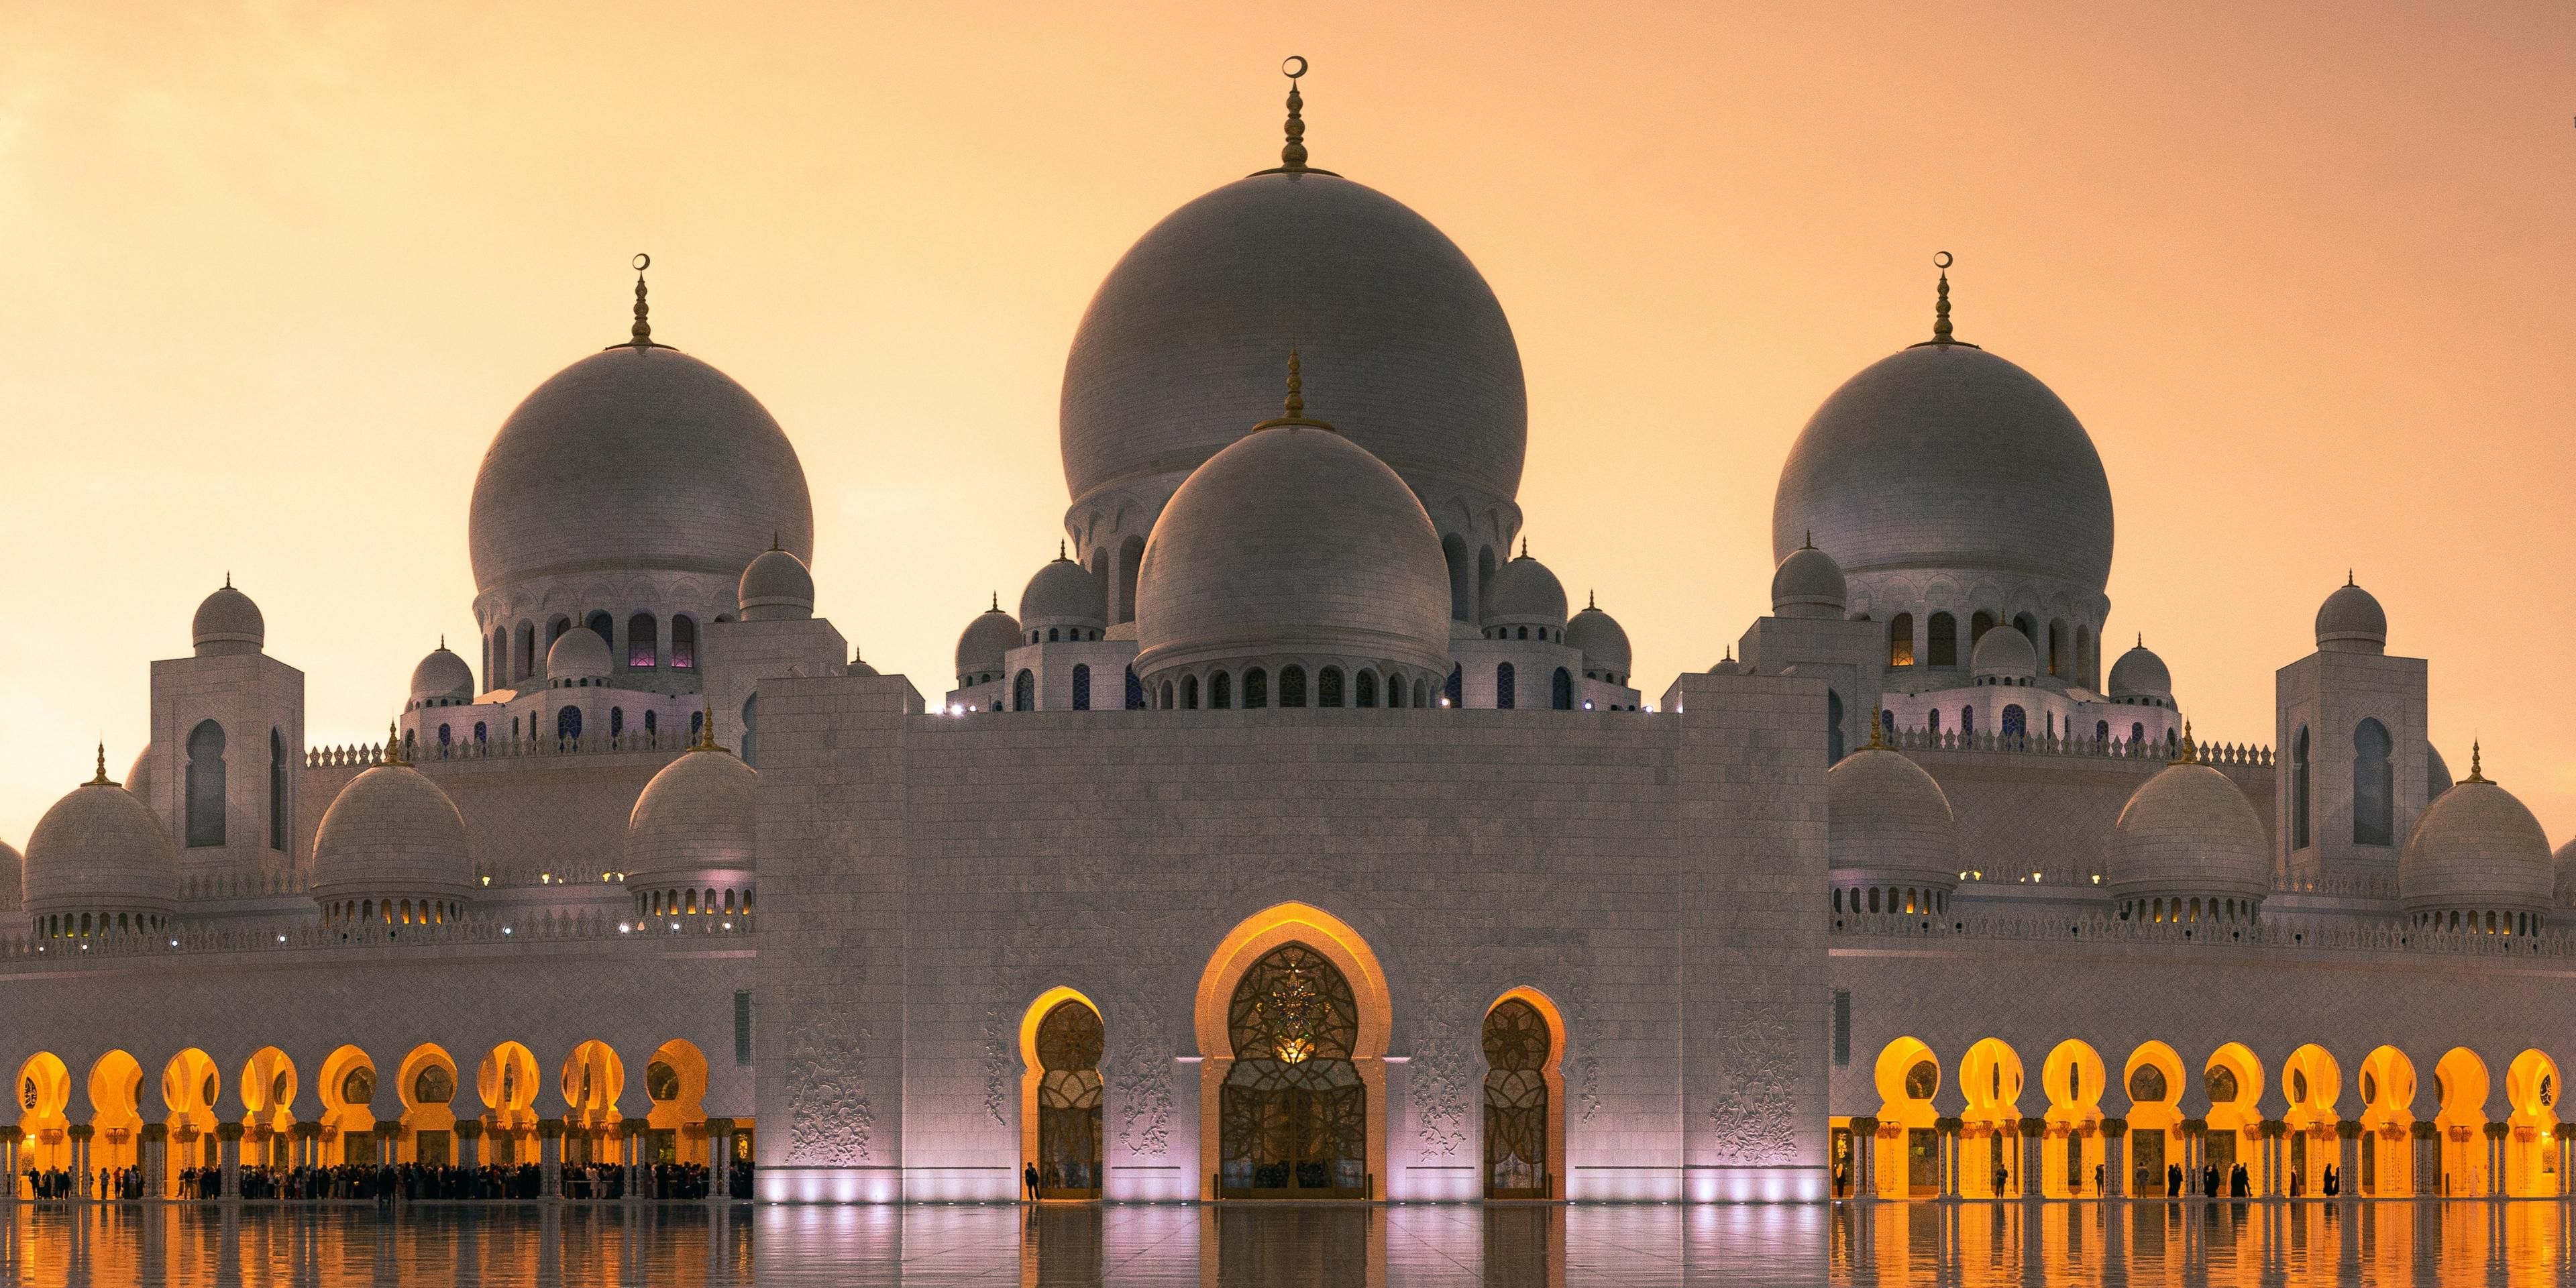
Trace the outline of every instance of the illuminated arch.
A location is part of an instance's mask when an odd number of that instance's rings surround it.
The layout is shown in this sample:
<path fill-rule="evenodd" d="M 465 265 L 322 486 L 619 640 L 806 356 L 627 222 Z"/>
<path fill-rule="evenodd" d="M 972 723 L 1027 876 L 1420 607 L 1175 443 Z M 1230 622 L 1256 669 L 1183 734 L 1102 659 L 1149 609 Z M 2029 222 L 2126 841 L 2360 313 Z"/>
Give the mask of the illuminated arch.
<path fill-rule="evenodd" d="M 2417 1075 L 2410 1059 L 2394 1046 L 2383 1045 L 2370 1052 L 2360 1064 L 2358 1074 L 2362 1129 L 2360 1171 L 2355 1192 L 2372 1197 L 2404 1197 L 2416 1193 L 2411 1132 L 2416 1119 L 2411 1107 L 2417 1095 Z"/>
<path fill-rule="evenodd" d="M 85 1087 L 94 1136 L 90 1149 L 90 1169 L 106 1168 L 121 1169 L 135 1167 L 139 1161 L 140 1091 L 143 1074 L 139 1062 L 124 1050 L 111 1050 L 92 1064 Z"/>
<path fill-rule="evenodd" d="M 2119 1088 L 2128 1103 L 2126 1157 L 2128 1194 L 2133 1197 L 2156 1197 L 2177 1190 L 2178 1173 L 2169 1173 L 2169 1169 L 2179 1169 L 2187 1159 L 2178 1132 L 2184 1117 L 2178 1105 L 2189 1086 L 2183 1060 L 2171 1045 L 2152 1039 L 2134 1049 L 2123 1066 Z"/>
<path fill-rule="evenodd" d="M 2482 1196 L 2488 1192 L 2487 1147 L 2483 1132 L 2488 1119 L 2484 1109 L 2491 1091 L 2491 1079 L 2484 1061 L 2466 1047 L 2454 1047 L 2440 1058 L 2435 1067 L 2436 1094 L 2440 1107 L 2434 1122 L 2440 1134 L 2440 1173 L 2431 1188 L 2432 1195 Z"/>
<path fill-rule="evenodd" d="M 659 1046 L 646 1065 L 646 1091 L 651 1106 L 647 1115 L 647 1161 L 704 1164 L 709 1162 L 703 1125 L 706 1117 L 703 1104 L 708 1078 L 708 1062 L 695 1044 L 676 1038 Z M 694 1126 L 701 1130 L 693 1133 L 685 1129 Z"/>
<path fill-rule="evenodd" d="M 369 1163 L 377 1161 L 372 1138 L 377 1122 L 372 1103 L 378 1091 L 377 1067 L 371 1057 L 355 1045 L 343 1045 L 327 1055 L 321 1067 L 316 1089 L 319 1110 L 316 1121 L 324 1129 L 320 1158 L 323 1165 Z"/>
<path fill-rule="evenodd" d="M 455 1061 L 442 1046 L 425 1042 L 406 1054 L 398 1066 L 394 1084 L 403 1132 L 403 1161 L 443 1166 L 455 1162 L 454 1131 L 457 1120 L 453 1105 L 462 1088 Z"/>
<path fill-rule="evenodd" d="M 2285 1169 L 2284 1193 L 2290 1176 L 2297 1177 L 2303 1194 L 2320 1194 L 2325 1166 L 2340 1166 L 2340 1144 L 2336 1134 L 2341 1086 L 2340 1065 L 2324 1047 L 2309 1043 L 2296 1049 L 2283 1065 L 2280 1086 L 2287 1108 L 2282 1117 L 2287 1132 L 2281 1150 Z M 2352 1178 L 2341 1178 L 2347 1185 Z"/>
<path fill-rule="evenodd" d="M 1303 902 L 1283 902 L 1248 917 L 1229 932 L 1211 954 L 1198 985 L 1194 1002 L 1194 1035 L 1201 1057 L 1201 1176 L 1214 1177 L 1220 1169 L 1223 1084 L 1235 1061 L 1227 1018 L 1235 986 L 1243 975 L 1270 953 L 1292 943 L 1302 943 L 1327 959 L 1352 987 L 1357 1022 L 1351 1060 L 1365 1092 L 1366 1160 L 1372 1198 L 1383 1197 L 1387 1172 L 1384 1056 L 1390 1039 L 1392 1008 L 1384 970 L 1364 939 L 1343 920 Z"/>
<path fill-rule="evenodd" d="M 483 1165 L 516 1163 L 523 1144 L 532 1146 L 537 1116 L 533 1107 L 539 1089 L 537 1064 L 531 1049 L 516 1041 L 505 1041 L 492 1048 L 478 1064 L 475 1082 L 477 1096 L 483 1107 L 482 1119 L 485 1129 L 485 1149 L 479 1160 Z"/>
<path fill-rule="evenodd" d="M 1548 1037 L 1548 1051 L 1537 1072 L 1546 1094 L 1546 1162 L 1551 1178 L 1537 1197 L 1554 1198 L 1562 1196 L 1561 1180 L 1568 1165 L 1566 1149 L 1565 1092 L 1561 1070 L 1567 1043 L 1567 1027 L 1561 1010 L 1545 994 L 1534 988 L 1524 986 L 1510 989 L 1489 1002 L 1480 1018 L 1480 1027 L 1507 1003 L 1521 1003 L 1535 1011 L 1544 1023 Z M 1492 1189 L 1492 1158 L 1482 1157 L 1488 1192 Z M 1488 1066 L 1487 1081 L 1492 1082 L 1493 1070 Z M 1480 1107 L 1486 1098 L 1479 1096 Z"/>
<path fill-rule="evenodd" d="M 1880 1126 L 1865 1147 L 1873 1151 L 1869 1161 L 1877 1195 L 1883 1198 L 1933 1197 L 1939 1194 L 1937 1123 L 1939 1116 L 1932 1102 L 1941 1085 L 1941 1065 L 1929 1046 L 1917 1038 L 1906 1036 L 1891 1041 L 1881 1052 L 1872 1071 L 1881 1102 L 1876 1116 Z M 1927 1158 L 1931 1173 L 1929 1186 L 1923 1184 Z"/>
<path fill-rule="evenodd" d="M 2507 1068 L 2506 1093 L 2510 1109 L 2505 1147 L 2506 1159 L 2505 1193 L 2509 1197 L 2555 1197 L 2560 1193 L 2559 1146 L 2554 1134 L 2559 1120 L 2554 1108 L 2564 1088 L 2554 1059 L 2535 1048 L 2519 1054 Z"/>
<path fill-rule="evenodd" d="M 215 1130 L 219 1120 L 214 1109 L 220 1089 L 220 1072 L 214 1060 L 202 1049 L 188 1048 L 169 1059 L 161 1074 L 160 1091 L 170 1135 L 165 1151 L 166 1172 L 161 1193 L 174 1194 L 179 1169 L 209 1166 L 220 1160 Z"/>
<path fill-rule="evenodd" d="M 298 1071 L 290 1057 L 274 1046 L 259 1049 L 246 1063 L 238 1086 L 245 1109 L 242 1121 L 245 1129 L 241 1158 L 244 1165 L 292 1166 L 293 1162 L 290 1133 L 297 1120 L 292 1108 L 299 1088 Z"/>
<path fill-rule="evenodd" d="M 2219 1048 L 2204 1062 L 2202 1074 L 2204 1093 L 2209 1102 L 2203 1160 L 2218 1167 L 2221 1193 L 2227 1193 L 2230 1168 L 2239 1163 L 2245 1167 L 2253 1195 L 2269 1193 L 2260 1133 L 2263 1116 L 2258 1106 L 2265 1090 L 2265 1070 L 2260 1060 L 2244 1042 L 2230 1042 Z"/>
<path fill-rule="evenodd" d="M 2041 1081 L 2048 1106 L 2043 1116 L 2047 1126 L 2041 1181 L 2044 1197 L 2100 1197 L 2108 1178 L 2097 1184 L 2094 1171 L 2107 1163 L 2100 1125 L 2104 1116 L 2100 1102 L 2109 1085 L 2106 1064 L 2090 1045 L 2072 1038 L 2059 1043 L 2044 1060 Z"/>
<path fill-rule="evenodd" d="M 569 1165 L 604 1161 L 613 1156 L 616 1130 L 623 1117 L 617 1106 L 625 1077 L 623 1063 L 608 1043 L 590 1039 L 575 1046 L 560 1070 L 560 1092 L 565 1105 L 563 1161 Z"/>
<path fill-rule="evenodd" d="M 1018 1031 L 1018 1048 L 1022 1064 L 1021 1095 L 1021 1155 L 1023 1166 L 1040 1165 L 1042 1194 L 1050 1198 L 1098 1198 L 1101 1188 L 1098 1176 L 1088 1186 L 1062 1186 L 1041 1159 L 1042 1092 L 1048 1072 L 1038 1047 L 1041 1027 L 1060 1005 L 1072 1004 L 1085 1008 L 1101 1023 L 1105 1041 L 1106 1019 L 1097 1003 L 1083 992 L 1068 986 L 1057 986 L 1040 993 L 1024 1011 Z M 1100 1141 L 1100 1153 L 1105 1156 L 1105 1141 Z M 1097 1061 L 1092 1073 L 1098 1075 Z"/>
<path fill-rule="evenodd" d="M 1976 1042 L 1961 1059 L 1960 1087 L 1968 1105 L 1962 1114 L 1960 1190 L 1963 1197 L 2020 1197 L 2028 1183 L 2021 1144 L 2019 1101 L 2025 1076 L 2022 1061 L 2013 1048 L 1995 1037 Z"/>
<path fill-rule="evenodd" d="M 31 1166 L 43 1171 L 69 1167 L 71 1158 L 68 1110 L 71 1091 L 71 1075 L 63 1060 L 49 1052 L 38 1052 L 21 1064 L 12 1094 L 18 1111 L 17 1123 L 23 1135 L 18 1164 L 21 1173 Z"/>

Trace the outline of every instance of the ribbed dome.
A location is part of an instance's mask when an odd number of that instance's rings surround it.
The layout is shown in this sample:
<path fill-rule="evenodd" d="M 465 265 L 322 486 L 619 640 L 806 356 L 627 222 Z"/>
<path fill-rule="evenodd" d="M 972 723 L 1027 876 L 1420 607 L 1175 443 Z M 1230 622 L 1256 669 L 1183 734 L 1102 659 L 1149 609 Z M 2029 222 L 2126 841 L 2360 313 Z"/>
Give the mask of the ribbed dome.
<path fill-rule="evenodd" d="M 1976 679 L 1997 678 L 2014 679 L 2035 677 L 2038 671 L 2037 653 L 2029 639 L 2016 627 L 2000 625 L 1986 631 L 1972 651 L 1972 673 Z"/>
<path fill-rule="evenodd" d="M 2160 771 L 2134 792 L 2116 820 L 2106 860 L 2105 885 L 2115 899 L 2166 896 L 2231 898 L 2260 901 L 2273 885 L 2270 849 L 2263 825 L 2242 791 L 2219 770 L 2199 763 L 2176 763 Z"/>
<path fill-rule="evenodd" d="M 1280 357 L 1294 340 L 1312 371 L 1331 372 L 1331 421 L 1436 507 L 1462 495 L 1507 503 L 1516 495 L 1526 447 L 1526 400 L 1518 352 L 1504 312 L 1474 265 L 1445 235 L 1407 207 L 1360 183 L 1316 172 L 1260 174 L 1228 184 L 1182 206 L 1145 234 L 1110 271 L 1083 317 L 1067 360 L 1061 403 L 1061 446 L 1068 487 L 1077 503 L 1097 491 L 1159 478 L 1177 481 L 1272 413 Z"/>
<path fill-rule="evenodd" d="M 1019 625 L 1011 615 L 999 609 L 997 599 L 992 608 L 974 618 L 962 632 L 956 649 L 955 660 L 961 689 L 975 683 L 974 676 L 998 671 L 1001 667 L 1005 653 L 1023 642 Z"/>
<path fill-rule="evenodd" d="M 1238 440 L 1195 471 L 1168 503 L 1146 545 L 1137 584 L 1138 675 L 1205 663 L 1236 663 L 1279 654 L 1316 654 L 1387 663 L 1443 675 L 1449 670 L 1449 586 L 1439 538 L 1418 499 L 1391 470 L 1355 442 L 1327 428 L 1283 423 Z"/>
<path fill-rule="evenodd" d="M 341 789 L 323 815 L 316 834 L 309 887 L 317 901 L 362 897 L 466 899 L 477 883 L 464 821 L 447 794 L 418 770 L 404 764 L 382 764 L 362 772 Z"/>
<path fill-rule="evenodd" d="M 1848 594 L 1844 571 L 1835 559 L 1811 545 L 1792 550 L 1777 566 L 1771 589 L 1775 615 L 1792 618 L 1840 618 L 1845 611 Z"/>
<path fill-rule="evenodd" d="M 1565 627 L 1567 615 L 1567 598 L 1560 580 L 1542 563 L 1524 552 L 1495 570 L 1485 589 L 1484 620 L 1488 626 L 1543 626 L 1553 631 Z"/>
<path fill-rule="evenodd" d="M 2116 659 L 2109 675 L 2108 694 L 2116 698 L 2143 697 L 2169 700 L 2173 691 L 2168 669 L 2158 656 L 2144 647 L 2142 641 Z"/>
<path fill-rule="evenodd" d="M 546 673 L 550 682 L 585 679 L 600 679 L 611 675 L 613 664 L 607 643 L 594 631 L 582 625 L 565 631 L 548 650 L 546 657 Z"/>
<path fill-rule="evenodd" d="M 176 908 L 180 886 L 176 844 L 146 804 L 104 777 L 103 771 L 93 782 L 77 787 L 49 809 L 29 836 L 23 866 L 23 911 L 37 919 L 49 914 L 148 914 L 165 920 Z"/>
<path fill-rule="evenodd" d="M 264 615 L 250 598 L 231 586 L 228 578 L 226 584 L 202 601 L 192 620 L 192 639 L 195 654 L 200 656 L 258 653 L 264 645 Z"/>
<path fill-rule="evenodd" d="M 813 579 L 804 561 L 782 549 L 771 549 L 753 558 L 742 572 L 737 589 L 737 605 L 742 621 L 811 619 L 816 599 Z"/>
<path fill-rule="evenodd" d="M 1082 630 L 1106 629 L 1105 595 L 1099 579 L 1079 564 L 1063 556 L 1061 549 L 1058 558 L 1042 566 L 1027 584 L 1019 604 L 1019 625 L 1022 632 L 1067 628 Z"/>
<path fill-rule="evenodd" d="M 706 747 L 682 755 L 653 776 L 631 812 L 625 843 L 625 879 L 630 889 L 648 889 L 714 872 L 753 870 L 756 850 L 754 794 L 757 772 L 726 751 Z"/>
<path fill-rule="evenodd" d="M 2530 811 L 2511 793 L 2473 773 L 2421 812 L 2399 855 L 2400 894 L 2408 913 L 2448 910 L 2543 911 L 2555 900 L 2557 871 L 2542 828 Z"/>
<path fill-rule="evenodd" d="M 474 692 L 475 682 L 471 667 L 462 657 L 446 648 L 443 642 L 441 646 L 424 657 L 412 674 L 409 695 L 413 705 L 442 700 L 460 702 L 470 701 Z"/>
<path fill-rule="evenodd" d="M 797 454 L 773 418 L 748 391 L 709 364 L 670 348 L 619 346 L 577 361 L 540 385 L 511 413 L 486 454 L 475 484 L 469 527 L 471 556 L 479 591 L 550 575 L 606 571 L 687 572 L 732 578 L 774 542 L 811 564 L 813 513 Z"/>
<path fill-rule="evenodd" d="M 1901 350 L 1854 375 L 1820 406 L 1795 443 L 1779 481 L 1773 518 L 1774 557 L 1783 558 L 1811 537 L 1853 575 L 1895 570 L 1978 570 L 2058 579 L 2094 595 L 2105 587 L 2113 554 L 2113 502 L 2100 458 L 2079 420 L 2051 390 L 2018 365 L 1965 344 L 1927 344 Z"/>
<path fill-rule="evenodd" d="M 2349 582 L 2346 586 L 2336 589 L 2324 602 L 2316 616 L 2315 629 L 2317 645 L 2321 650 L 2376 654 L 2385 652 L 2387 620 L 2381 605 L 2370 593 Z"/>
<path fill-rule="evenodd" d="M 1564 642 L 1582 654 L 1587 674 L 1598 674 L 1611 683 L 1625 685 L 1630 674 L 1631 652 L 1629 640 L 1619 622 L 1588 601 L 1587 608 L 1576 613 L 1567 623 Z"/>
<path fill-rule="evenodd" d="M 1954 816 L 1944 793 L 1928 773 L 1900 752 L 1872 746 L 1846 756 L 1829 770 L 1829 868 L 1874 881 L 1888 881 L 1946 891 L 1955 887 L 1959 868 L 1959 842 Z"/>

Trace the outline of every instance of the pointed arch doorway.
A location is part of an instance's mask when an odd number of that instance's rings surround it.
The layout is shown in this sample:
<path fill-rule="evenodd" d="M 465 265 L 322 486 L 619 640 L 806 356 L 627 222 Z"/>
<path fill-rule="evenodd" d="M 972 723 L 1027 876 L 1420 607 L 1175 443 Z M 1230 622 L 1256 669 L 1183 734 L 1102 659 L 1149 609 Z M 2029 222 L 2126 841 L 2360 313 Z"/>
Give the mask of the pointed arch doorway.
<path fill-rule="evenodd" d="M 1194 1026 L 1201 1053 L 1201 1140 L 1202 1174 L 1220 1199 L 1367 1200 L 1381 1197 L 1386 1163 L 1385 1051 L 1390 1028 L 1385 975 L 1365 943 L 1344 922 L 1310 906 L 1291 903 L 1270 908 L 1237 926 L 1213 954 L 1197 990 Z"/>

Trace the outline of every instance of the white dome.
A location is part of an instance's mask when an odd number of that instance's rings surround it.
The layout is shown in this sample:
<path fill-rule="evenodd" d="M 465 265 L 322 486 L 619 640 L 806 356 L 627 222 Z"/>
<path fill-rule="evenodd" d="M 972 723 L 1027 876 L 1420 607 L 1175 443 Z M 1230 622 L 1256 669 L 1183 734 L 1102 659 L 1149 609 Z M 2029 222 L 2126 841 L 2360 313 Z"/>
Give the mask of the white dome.
<path fill-rule="evenodd" d="M 961 689 L 978 682 L 975 676 L 992 674 L 1001 670 L 1005 653 L 1022 642 L 1019 624 L 1008 614 L 999 609 L 997 596 L 992 607 L 972 620 L 961 633 L 954 657 Z"/>
<path fill-rule="evenodd" d="M 2555 900 L 2560 907 L 2576 906 L 2576 839 L 2560 847 L 2553 857 L 2553 867 L 2555 875 Z"/>
<path fill-rule="evenodd" d="M 550 576 L 621 571 L 695 573 L 731 579 L 773 542 L 810 564 L 814 539 L 810 498 L 796 452 L 772 417 L 748 391 L 709 364 L 667 347 L 622 344 L 571 364 L 532 391 L 511 414 L 491 444 L 475 482 L 469 526 L 471 556 L 479 592 Z"/>
<path fill-rule="evenodd" d="M 1811 544 L 1793 550 L 1777 564 L 1771 590 L 1775 615 L 1786 618 L 1841 618 L 1847 605 L 1847 588 L 1844 571 L 1836 560 Z"/>
<path fill-rule="evenodd" d="M 1989 678 L 2011 679 L 2034 678 L 2038 672 L 2038 656 L 2030 640 L 2018 629 L 2009 625 L 1998 625 L 1987 630 L 1972 651 L 1971 665 L 1973 676 L 1981 680 Z"/>
<path fill-rule="evenodd" d="M 2141 637 L 2139 643 L 2116 660 L 2109 674 L 2108 695 L 2117 698 L 2139 697 L 2171 699 L 2172 687 L 2168 669 L 2158 656 L 2144 647 Z"/>
<path fill-rule="evenodd" d="M 2337 589 L 2325 600 L 2315 619 L 2315 632 L 2318 649 L 2328 651 L 2377 654 L 2385 651 L 2387 620 L 2383 609 L 2373 595 L 2348 581 L 2347 585 Z"/>
<path fill-rule="evenodd" d="M 2420 813 L 2399 854 L 2400 895 L 2409 914 L 2439 911 L 2545 911 L 2556 899 L 2557 871 L 2542 828 L 2528 809 L 2512 794 L 2474 771 Z"/>
<path fill-rule="evenodd" d="M 231 585 L 228 577 L 226 584 L 208 596 L 197 609 L 192 622 L 192 639 L 195 655 L 202 656 L 258 653 L 264 645 L 264 616 L 253 601 Z"/>
<path fill-rule="evenodd" d="M 2273 886 L 2270 847 L 2263 825 L 2242 791 L 2217 768 L 2186 761 L 2167 766 L 2135 791 L 2117 818 L 2106 858 L 2105 887 L 2117 901 L 2151 897 L 2220 898 L 2261 901 Z"/>
<path fill-rule="evenodd" d="M 180 883 L 176 844 L 146 804 L 104 777 L 103 762 L 94 780 L 74 789 L 49 809 L 29 836 L 23 863 L 23 912 L 38 920 L 50 914 L 143 916 L 165 922 L 177 907 Z"/>
<path fill-rule="evenodd" d="M 23 904 L 24 857 L 18 850 L 4 841 L 0 841 L 0 912 L 17 913 Z"/>
<path fill-rule="evenodd" d="M 717 872 L 748 872 L 756 867 L 755 804 L 756 771 L 722 748 L 701 747 L 682 755 L 655 774 L 631 811 L 625 842 L 625 881 L 631 890 L 651 889 Z"/>
<path fill-rule="evenodd" d="M 1587 608 L 1576 613 L 1567 623 L 1564 642 L 1582 654 L 1587 675 L 1596 675 L 1610 683 L 1625 685 L 1630 675 L 1631 653 L 1629 639 L 1618 622 L 1588 599 Z"/>
<path fill-rule="evenodd" d="M 1927 772 L 1903 754 L 1881 747 L 1866 747 L 1847 756 L 1829 770 L 1829 867 L 1835 871 L 1838 885 L 1847 875 L 1855 880 L 1948 891 L 1956 887 L 1960 853 L 1955 818 L 1944 793 Z"/>
<path fill-rule="evenodd" d="M 359 774 L 340 790 L 323 815 L 316 834 L 308 889 L 320 903 L 365 896 L 460 901 L 470 897 L 477 883 L 463 819 L 448 795 L 426 776 L 405 763 L 380 764 Z"/>
<path fill-rule="evenodd" d="M 782 549 L 771 549 L 753 558 L 743 571 L 737 586 L 737 607 L 742 621 L 811 619 L 816 599 L 813 579 L 804 561 Z"/>
<path fill-rule="evenodd" d="M 152 802 L 150 769 L 154 749 L 147 743 L 130 765 L 124 785 L 128 792 L 149 806 Z"/>
<path fill-rule="evenodd" d="M 432 702 L 469 702 L 473 696 L 475 684 L 471 667 L 462 657 L 449 650 L 442 641 L 440 647 L 424 657 L 411 675 L 410 700 L 414 706 Z"/>
<path fill-rule="evenodd" d="M 1530 556 L 1524 547 L 1523 553 L 1495 570 L 1485 589 L 1484 618 L 1487 626 L 1540 626 L 1561 631 L 1567 620 L 1567 597 L 1559 580 L 1544 564 Z"/>
<path fill-rule="evenodd" d="M 564 632 L 549 649 L 546 656 L 546 673 L 550 682 L 559 683 L 572 680 L 603 679 L 611 674 L 613 665 L 608 646 L 598 633 L 584 626 L 574 626 Z"/>
<path fill-rule="evenodd" d="M 2427 740 L 2425 747 L 2427 762 L 2428 788 L 2427 802 L 2437 799 L 2454 785 L 2454 779 L 2438 749 Z"/>
<path fill-rule="evenodd" d="M 1271 412 L 1280 356 L 1295 342 L 1312 370 L 1331 373 L 1331 421 L 1390 468 L 1449 523 L 1511 503 L 1522 472 L 1528 415 L 1521 366 L 1509 324 L 1487 283 L 1457 246 L 1413 210 L 1362 184 L 1317 171 L 1259 174 L 1219 187 L 1174 211 L 1136 242 L 1103 281 L 1080 323 L 1067 360 L 1061 398 L 1061 449 L 1067 481 L 1077 509 L 1094 494 L 1127 487 L 1157 498 Z"/>
<path fill-rule="evenodd" d="M 2072 412 L 2047 386 L 2011 362 L 1967 344 L 1927 343 L 1892 354 L 1850 378 L 1820 406 L 1799 436 L 1780 477 L 1772 523 L 1775 558 L 1784 558 L 1806 540 L 1833 552 L 1846 572 L 1971 570 L 2051 579 L 2087 595 L 2099 595 L 2106 584 L 2113 553 L 2113 505 L 2106 475 L 2090 437 Z"/>
<path fill-rule="evenodd" d="M 1040 568 L 1028 583 L 1019 604 L 1018 626 L 1023 633 L 1056 628 L 1071 628 L 1079 632 L 1106 629 L 1105 592 L 1098 577 L 1065 556 L 1060 546 L 1059 557 Z"/>
<path fill-rule="evenodd" d="M 1176 491 L 1148 538 L 1138 579 L 1136 672 L 1146 678 L 1172 668 L 1307 654 L 1447 675 L 1450 622 L 1448 576 L 1439 538 L 1420 502 L 1393 471 L 1353 441 L 1322 425 L 1293 419 L 1275 423 L 1218 451 Z"/>

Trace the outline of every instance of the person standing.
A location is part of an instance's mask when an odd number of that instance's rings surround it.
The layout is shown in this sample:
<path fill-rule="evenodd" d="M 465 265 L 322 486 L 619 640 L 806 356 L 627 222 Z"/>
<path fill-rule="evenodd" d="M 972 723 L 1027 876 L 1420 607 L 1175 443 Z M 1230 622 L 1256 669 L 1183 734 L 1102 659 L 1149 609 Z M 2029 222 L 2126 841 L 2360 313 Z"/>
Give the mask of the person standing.
<path fill-rule="evenodd" d="M 1033 1161 L 1024 1165 L 1023 1178 L 1027 1201 L 1034 1203 L 1039 1200 L 1040 1186 L 1040 1174 Z"/>
<path fill-rule="evenodd" d="M 2183 1182 L 2182 1171 L 2178 1163 L 2169 1163 L 2166 1171 L 2167 1197 L 2177 1197 L 2181 1195 Z"/>

